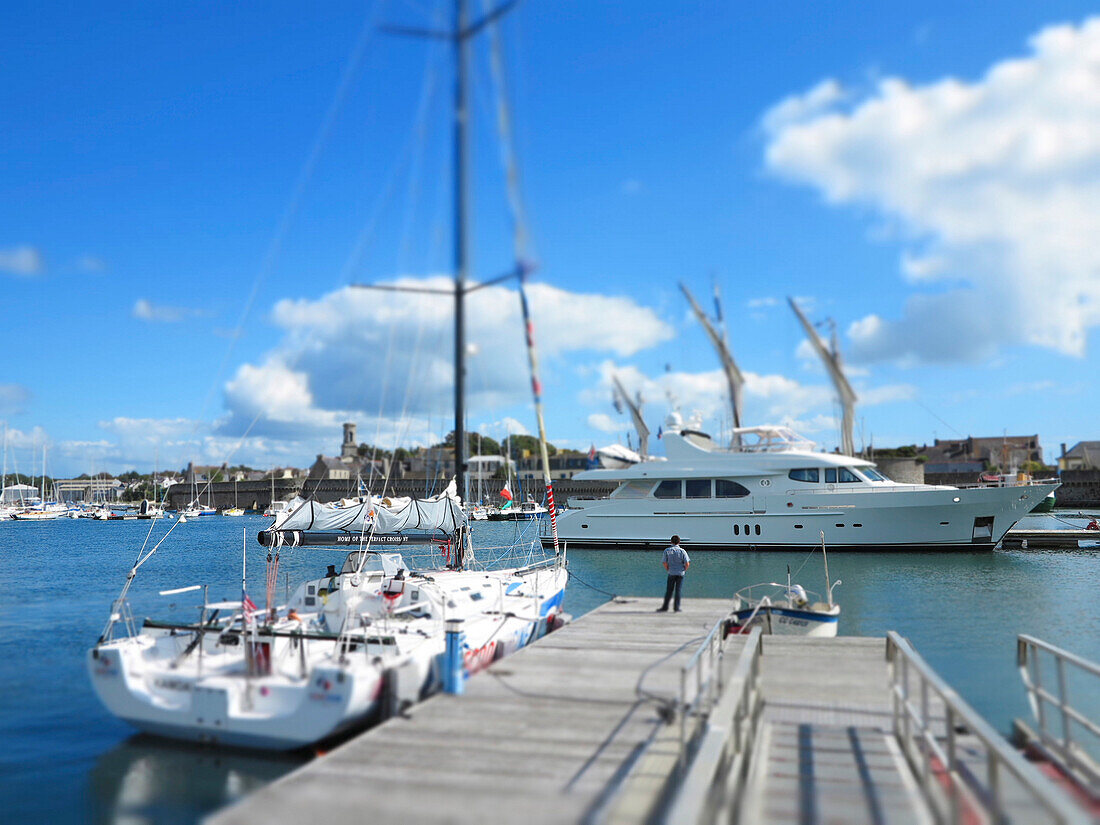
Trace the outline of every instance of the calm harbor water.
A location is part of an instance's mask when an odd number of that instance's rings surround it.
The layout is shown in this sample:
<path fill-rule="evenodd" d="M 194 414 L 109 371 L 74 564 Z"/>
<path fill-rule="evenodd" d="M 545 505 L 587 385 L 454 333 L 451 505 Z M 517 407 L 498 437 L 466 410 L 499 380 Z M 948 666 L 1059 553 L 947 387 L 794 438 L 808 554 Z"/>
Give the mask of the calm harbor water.
<path fill-rule="evenodd" d="M 0 807 L 7 821 L 66 822 L 189 823 L 298 766 L 305 757 L 278 758 L 185 746 L 138 735 L 105 712 L 93 693 L 85 673 L 84 654 L 100 633 L 109 608 L 150 527 L 147 522 L 60 521 L 43 523 L 0 522 L 0 575 L 6 584 L 0 615 L 0 742 Z M 879 554 L 832 553 L 830 574 L 844 582 L 835 594 L 843 609 L 840 632 L 846 635 L 881 635 L 892 629 L 903 633 L 952 686 L 998 729 L 1007 732 L 1013 718 L 1028 713 L 1015 663 L 1015 635 L 1025 631 L 1100 661 L 1100 601 L 1095 593 L 1100 547 L 1072 551 L 1018 551 Z M 239 598 L 242 541 L 247 541 L 250 593 L 262 596 L 264 551 L 253 538 L 266 519 L 209 517 L 180 525 L 138 575 L 132 594 L 135 614 L 193 619 L 193 597 L 157 597 L 158 590 L 194 584 L 211 584 L 210 598 Z M 656 552 L 571 550 L 566 609 L 579 616 L 608 598 L 592 587 L 628 597 L 663 593 L 663 575 Z M 740 586 L 784 578 L 788 563 L 796 570 L 805 560 L 801 554 L 695 552 L 684 596 L 728 597 Z M 341 556 L 312 548 L 289 552 L 282 563 L 292 583 L 308 574 L 317 575 Z M 513 525 L 478 523 L 477 541 L 497 545 L 513 536 Z M 824 585 L 820 554 L 809 559 L 796 580 L 816 591 Z M 1024 523 L 1031 528 L 1066 527 L 1055 518 L 1035 516 Z M 170 524 L 159 523 L 153 534 L 159 538 Z"/>

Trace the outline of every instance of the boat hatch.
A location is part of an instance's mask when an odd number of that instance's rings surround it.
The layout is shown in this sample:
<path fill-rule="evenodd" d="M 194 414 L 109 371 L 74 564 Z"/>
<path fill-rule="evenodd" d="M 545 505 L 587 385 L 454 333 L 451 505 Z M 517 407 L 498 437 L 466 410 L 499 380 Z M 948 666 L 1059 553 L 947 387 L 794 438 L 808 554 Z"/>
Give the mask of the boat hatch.
<path fill-rule="evenodd" d="M 974 520 L 972 539 L 973 543 L 988 543 L 992 541 L 993 535 L 994 517 L 989 516 L 977 517 Z"/>

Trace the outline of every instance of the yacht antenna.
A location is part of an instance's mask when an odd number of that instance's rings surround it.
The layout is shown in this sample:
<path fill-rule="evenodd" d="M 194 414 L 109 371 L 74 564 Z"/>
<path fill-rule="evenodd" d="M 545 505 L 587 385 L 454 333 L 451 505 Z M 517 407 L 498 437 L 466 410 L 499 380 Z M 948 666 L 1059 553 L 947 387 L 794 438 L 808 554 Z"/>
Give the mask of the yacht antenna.
<path fill-rule="evenodd" d="M 844 373 L 834 328 L 831 338 L 832 346 L 828 346 L 798 306 L 794 299 L 789 297 L 788 302 L 804 329 L 812 347 L 821 359 L 835 386 L 841 407 L 842 413 L 840 450 L 843 455 L 855 456 L 853 431 L 854 427 L 854 407 L 858 399 Z"/>
<path fill-rule="evenodd" d="M 742 388 L 744 384 L 744 377 L 733 358 L 726 341 L 724 322 L 722 334 L 717 330 L 683 282 L 679 286 L 697 319 L 701 323 L 719 356 L 728 385 L 734 428 L 732 446 L 738 450 L 741 445 L 740 433 L 736 431 L 742 426 L 741 418 L 742 410 Z M 716 292 L 715 298 L 717 307 L 718 296 Z"/>
<path fill-rule="evenodd" d="M 639 392 L 633 401 L 625 390 L 617 375 L 613 373 L 611 377 L 615 390 L 619 397 L 626 405 L 630 412 L 639 440 L 639 453 L 643 459 L 647 458 L 648 450 L 648 439 L 650 432 L 642 415 L 642 398 Z"/>

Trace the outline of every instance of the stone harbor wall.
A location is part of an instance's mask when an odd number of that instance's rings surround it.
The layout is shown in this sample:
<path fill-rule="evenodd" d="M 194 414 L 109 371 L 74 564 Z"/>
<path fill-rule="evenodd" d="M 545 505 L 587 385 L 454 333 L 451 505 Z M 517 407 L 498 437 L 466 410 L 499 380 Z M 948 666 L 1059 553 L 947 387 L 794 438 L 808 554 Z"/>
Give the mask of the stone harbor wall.
<path fill-rule="evenodd" d="M 1055 493 L 1057 508 L 1095 508 L 1100 507 L 1100 470 L 1066 470 L 1061 473 L 1062 486 Z"/>
<path fill-rule="evenodd" d="M 891 480 L 903 484 L 925 484 L 925 477 L 924 464 L 913 458 L 903 458 L 877 458 L 873 459 L 879 472 Z"/>
<path fill-rule="evenodd" d="M 236 505 L 248 510 L 265 510 L 272 501 L 272 486 L 270 481 L 238 482 L 235 490 L 233 482 L 220 482 L 212 484 L 207 489 L 201 485 L 196 485 L 201 503 L 222 510 Z M 288 500 L 296 495 L 307 496 L 321 502 L 331 502 L 357 495 L 357 479 L 339 480 L 276 480 L 274 487 L 274 501 Z M 397 496 L 424 497 L 440 493 L 448 483 L 441 479 L 406 478 L 390 480 L 386 488 L 387 495 Z M 570 496 L 591 497 L 605 496 L 618 485 L 614 483 L 563 480 L 554 482 L 555 500 L 562 507 Z M 171 509 L 184 509 L 192 500 L 191 486 L 181 484 L 170 487 L 167 506 Z M 545 496 L 541 483 L 525 484 L 523 492 L 541 503 Z M 503 483 L 496 481 L 486 489 L 486 500 L 496 503 L 499 499 L 498 492 Z M 380 492 L 380 482 L 372 492 Z M 513 490 L 518 500 L 519 491 Z"/>

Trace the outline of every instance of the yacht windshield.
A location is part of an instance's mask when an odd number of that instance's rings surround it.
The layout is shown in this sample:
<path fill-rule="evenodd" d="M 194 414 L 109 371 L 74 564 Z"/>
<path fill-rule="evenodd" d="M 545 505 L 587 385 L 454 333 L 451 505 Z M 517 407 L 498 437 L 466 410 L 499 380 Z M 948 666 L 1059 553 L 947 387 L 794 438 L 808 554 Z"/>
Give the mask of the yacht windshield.
<path fill-rule="evenodd" d="M 665 480 L 658 485 L 654 491 L 654 497 L 662 499 L 682 498 L 682 482 L 679 480 Z"/>
<path fill-rule="evenodd" d="M 886 481 L 887 479 L 876 470 L 870 467 L 865 467 L 861 469 L 862 474 L 872 481 Z"/>

